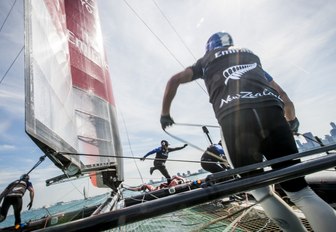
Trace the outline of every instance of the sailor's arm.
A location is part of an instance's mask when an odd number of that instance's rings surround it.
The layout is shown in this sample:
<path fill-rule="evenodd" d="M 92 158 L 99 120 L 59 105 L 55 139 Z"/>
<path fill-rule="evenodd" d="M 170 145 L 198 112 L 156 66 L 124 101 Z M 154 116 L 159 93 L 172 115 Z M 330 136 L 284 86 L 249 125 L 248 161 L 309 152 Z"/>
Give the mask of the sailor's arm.
<path fill-rule="evenodd" d="M 294 120 L 296 116 L 295 114 L 295 110 L 293 102 L 290 99 L 285 91 L 273 80 L 268 84 L 272 85 L 270 86 L 275 89 L 279 94 L 284 103 L 284 111 L 285 117 L 287 120 L 288 121 Z"/>
<path fill-rule="evenodd" d="M 298 119 L 297 119 L 293 102 L 290 99 L 284 90 L 273 80 L 270 83 L 271 87 L 273 87 L 279 94 L 284 103 L 284 115 L 289 124 L 291 131 L 295 134 L 299 133 L 298 132 L 298 129 L 300 124 Z"/>
<path fill-rule="evenodd" d="M 170 110 L 171 104 L 176 94 L 178 88 L 180 84 L 186 83 L 192 81 L 193 73 L 192 69 L 189 67 L 184 70 L 183 71 L 176 74 L 170 78 L 166 85 L 166 86 L 163 98 L 161 115 L 161 119 L 160 121 L 163 129 L 164 129 L 168 126 L 171 126 L 174 122 L 170 116 Z"/>
<path fill-rule="evenodd" d="M 273 79 L 266 71 L 264 71 L 265 77 L 268 81 L 269 85 L 276 90 L 279 94 L 284 103 L 284 116 L 289 124 L 290 128 L 294 134 L 297 134 L 298 130 L 300 124 L 296 116 L 294 105 L 292 101 L 290 99 L 287 94 Z"/>
<path fill-rule="evenodd" d="M 189 145 L 187 144 L 182 145 L 184 146 L 172 148 L 168 148 L 169 153 L 170 152 L 180 150 L 186 147 L 187 146 Z"/>
<path fill-rule="evenodd" d="M 29 186 L 28 189 L 30 193 L 30 201 L 28 205 L 27 204 L 28 210 L 30 210 L 33 204 L 34 198 L 34 190 L 33 186 Z"/>
<path fill-rule="evenodd" d="M 139 159 L 142 161 L 144 161 L 146 158 L 147 157 L 152 154 L 156 153 L 157 152 L 161 150 L 158 148 L 156 148 L 150 151 L 141 158 Z"/>

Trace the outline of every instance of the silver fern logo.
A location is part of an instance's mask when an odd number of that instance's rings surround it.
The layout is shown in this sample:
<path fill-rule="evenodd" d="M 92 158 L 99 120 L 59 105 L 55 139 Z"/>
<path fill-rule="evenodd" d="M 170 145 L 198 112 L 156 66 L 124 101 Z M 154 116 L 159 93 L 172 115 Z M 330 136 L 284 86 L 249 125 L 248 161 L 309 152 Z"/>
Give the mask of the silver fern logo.
<path fill-rule="evenodd" d="M 257 67 L 257 64 L 255 63 L 251 64 L 248 64 L 232 66 L 228 68 L 223 71 L 223 76 L 224 76 L 226 80 L 225 81 L 225 85 L 227 85 L 227 84 L 230 79 L 235 80 L 239 80 L 242 75 L 247 72 Z"/>

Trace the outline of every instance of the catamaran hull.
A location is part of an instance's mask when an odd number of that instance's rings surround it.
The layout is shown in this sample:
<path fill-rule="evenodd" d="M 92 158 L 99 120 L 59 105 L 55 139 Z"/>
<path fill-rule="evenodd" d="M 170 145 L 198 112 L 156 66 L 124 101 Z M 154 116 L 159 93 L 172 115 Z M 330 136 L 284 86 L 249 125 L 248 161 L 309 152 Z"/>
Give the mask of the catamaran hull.
<path fill-rule="evenodd" d="M 336 153 L 327 156 L 318 158 L 278 170 L 274 170 L 261 174 L 257 176 L 239 179 L 222 183 L 217 183 L 209 182 L 209 186 L 184 192 L 135 205 L 130 206 L 125 208 L 75 221 L 65 224 L 47 228 L 43 231 L 49 232 L 62 231 L 100 231 L 105 230 L 123 225 L 174 211 L 201 204 L 238 193 L 273 184 L 276 184 L 286 180 L 306 175 L 336 166 Z M 332 145 L 321 150 L 335 149 L 336 145 Z"/>

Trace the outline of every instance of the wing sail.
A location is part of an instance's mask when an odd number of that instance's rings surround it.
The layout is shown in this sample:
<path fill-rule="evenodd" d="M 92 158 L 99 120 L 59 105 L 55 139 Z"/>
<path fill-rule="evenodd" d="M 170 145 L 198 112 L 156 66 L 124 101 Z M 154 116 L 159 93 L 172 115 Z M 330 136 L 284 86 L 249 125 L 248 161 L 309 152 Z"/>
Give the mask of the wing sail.
<path fill-rule="evenodd" d="M 121 158 L 114 158 L 122 156 L 122 151 L 118 127 L 115 101 L 113 95 L 111 81 L 104 48 L 97 6 L 96 2 L 92 0 L 52 0 L 36 1 L 30 0 L 25 2 L 25 63 L 26 99 L 26 131 L 34 141 L 65 174 L 65 176 L 74 176 L 89 173 L 93 184 L 99 187 L 114 186 L 113 179 L 119 182 L 123 180 L 123 163 Z M 81 157 L 75 154 L 90 154 L 91 156 L 85 156 Z"/>

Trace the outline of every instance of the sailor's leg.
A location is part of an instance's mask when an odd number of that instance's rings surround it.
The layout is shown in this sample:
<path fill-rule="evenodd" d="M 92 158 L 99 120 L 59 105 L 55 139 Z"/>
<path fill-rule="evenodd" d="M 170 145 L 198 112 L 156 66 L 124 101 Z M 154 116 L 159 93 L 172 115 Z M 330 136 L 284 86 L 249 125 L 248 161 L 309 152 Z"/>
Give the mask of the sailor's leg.
<path fill-rule="evenodd" d="M 15 225 L 20 225 L 21 223 L 21 215 L 22 205 L 23 201 L 22 203 L 22 198 L 20 197 L 16 197 L 14 202 L 13 205 L 14 211 L 15 221 Z"/>
<path fill-rule="evenodd" d="M 0 223 L 5 220 L 5 216 L 3 216 L 2 209 L 0 205 Z"/>
<path fill-rule="evenodd" d="M 267 216 L 273 220 L 283 231 L 290 232 L 296 232 L 307 231 L 299 219 L 288 205 L 278 196 L 272 192 L 269 186 L 264 187 L 250 191 L 250 192 L 263 208 Z"/>
<path fill-rule="evenodd" d="M 321 232 L 328 232 L 336 228 L 336 214 L 334 209 L 317 195 L 314 191 L 312 191 L 310 187 L 306 187 L 301 190 L 296 192 L 291 192 L 285 191 L 287 195 L 294 204 L 303 212 L 314 231 Z"/>
<path fill-rule="evenodd" d="M 154 171 L 155 170 L 160 168 L 158 167 L 160 167 L 162 162 L 155 160 L 154 159 L 153 166 L 154 167 L 150 167 L 150 175 L 152 175 Z"/>
<path fill-rule="evenodd" d="M 161 166 L 157 168 L 167 180 L 167 182 L 169 185 L 171 181 L 171 177 L 168 172 L 163 162 L 162 166 Z"/>
<path fill-rule="evenodd" d="M 1 208 L 0 215 L 0 222 L 4 221 L 6 219 L 8 212 L 9 208 L 11 204 L 10 198 L 5 197 Z"/>

